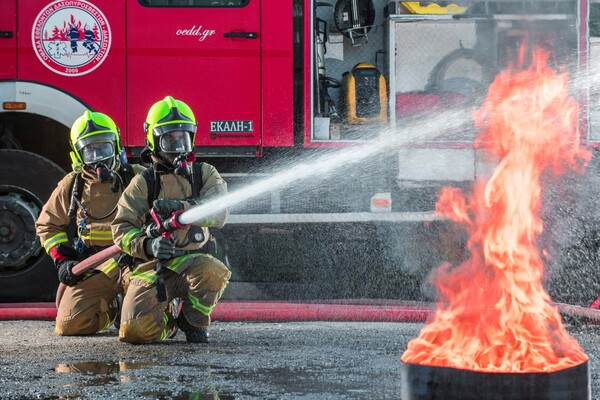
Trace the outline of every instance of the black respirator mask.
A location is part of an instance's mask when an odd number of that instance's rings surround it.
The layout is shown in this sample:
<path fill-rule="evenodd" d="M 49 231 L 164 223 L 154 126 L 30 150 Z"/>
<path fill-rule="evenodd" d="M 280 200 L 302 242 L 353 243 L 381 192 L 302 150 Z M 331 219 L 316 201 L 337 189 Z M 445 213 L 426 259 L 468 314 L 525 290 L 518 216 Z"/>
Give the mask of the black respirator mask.
<path fill-rule="evenodd" d="M 113 169 L 103 162 L 98 162 L 100 163 L 96 163 L 93 167 L 95 171 L 100 182 L 103 182 L 112 181 Z M 114 160 L 112 160 L 113 165 L 114 164 Z"/>
<path fill-rule="evenodd" d="M 182 154 L 175 158 L 174 162 L 174 168 L 175 166 L 174 172 L 175 174 L 185 176 L 189 176 L 191 169 L 191 163 L 195 161 L 196 157 L 194 153 L 191 152 L 186 154 Z"/>

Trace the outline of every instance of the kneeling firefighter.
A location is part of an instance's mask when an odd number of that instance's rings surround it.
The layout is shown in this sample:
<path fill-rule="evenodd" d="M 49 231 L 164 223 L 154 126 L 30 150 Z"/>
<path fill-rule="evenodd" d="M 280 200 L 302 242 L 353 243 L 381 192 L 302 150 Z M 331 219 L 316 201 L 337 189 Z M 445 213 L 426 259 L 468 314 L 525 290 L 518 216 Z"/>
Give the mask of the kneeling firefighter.
<path fill-rule="evenodd" d="M 142 161 L 153 163 L 142 175 L 136 176 L 119 201 L 117 213 L 112 226 L 115 242 L 122 250 L 136 259 L 129 286 L 124 299 L 119 337 L 121 341 L 131 343 L 149 343 L 171 337 L 174 327 L 183 330 L 188 342 L 208 343 L 208 327 L 210 323 L 210 315 L 227 284 L 231 274 L 226 265 L 202 250 L 209 237 L 208 227 L 223 227 L 229 214 L 226 208 L 189 226 L 180 226 L 170 235 L 161 236 L 151 214 L 158 215 L 158 222 L 227 193 L 227 185 L 213 166 L 206 163 L 195 163 L 193 148 L 197 124 L 192 110 L 183 102 L 168 96 L 150 107 L 144 127 L 147 145 L 141 155 Z M 168 309 L 173 300 L 182 297 L 181 310 L 175 321 Z"/>
<path fill-rule="evenodd" d="M 70 133 L 71 155 L 73 170 L 60 181 L 41 211 L 36 223 L 36 231 L 45 249 L 53 259 L 57 268 L 59 281 L 67 286 L 58 307 L 55 332 L 60 335 L 81 335 L 92 334 L 104 329 L 114 323 L 118 324 L 118 305 L 117 296 L 123 292 L 128 272 L 123 265 L 124 258 L 119 255 L 85 274 L 75 275 L 72 271 L 74 266 L 88 257 L 112 245 L 113 241 L 110 225 L 115 215 L 118 201 L 122 193 L 135 174 L 145 170 L 141 166 L 127 164 L 117 126 L 109 116 L 98 112 L 85 111 L 74 123 Z M 69 225 L 74 218 L 77 225 L 77 236 L 73 242 L 67 233 Z"/>

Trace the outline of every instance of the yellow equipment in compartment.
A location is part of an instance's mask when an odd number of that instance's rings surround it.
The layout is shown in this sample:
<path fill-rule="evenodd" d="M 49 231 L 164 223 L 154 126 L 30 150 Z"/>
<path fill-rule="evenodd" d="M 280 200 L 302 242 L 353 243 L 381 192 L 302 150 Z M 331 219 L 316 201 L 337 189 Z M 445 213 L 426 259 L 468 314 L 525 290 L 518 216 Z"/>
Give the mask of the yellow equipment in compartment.
<path fill-rule="evenodd" d="M 346 122 L 352 124 L 361 124 L 373 122 L 386 122 L 388 109 L 387 98 L 386 82 L 384 77 L 374 65 L 365 62 L 357 64 L 351 71 L 344 74 L 342 109 Z"/>
<path fill-rule="evenodd" d="M 443 6 L 433 2 L 414 2 L 410 1 L 408 2 L 401 2 L 401 4 L 409 13 L 416 14 L 436 14 L 440 15 L 447 14 L 462 14 L 466 11 L 467 7 L 462 7 L 458 5 L 453 3 Z"/>

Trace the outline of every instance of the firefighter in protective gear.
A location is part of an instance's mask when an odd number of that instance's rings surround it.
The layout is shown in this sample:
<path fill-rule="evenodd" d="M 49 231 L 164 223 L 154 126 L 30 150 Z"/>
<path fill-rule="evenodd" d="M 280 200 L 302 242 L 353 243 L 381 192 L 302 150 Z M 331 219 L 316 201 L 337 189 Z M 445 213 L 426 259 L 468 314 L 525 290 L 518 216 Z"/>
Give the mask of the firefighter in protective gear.
<path fill-rule="evenodd" d="M 226 286 L 231 274 L 226 265 L 202 250 L 209 237 L 208 227 L 222 228 L 229 214 L 226 209 L 184 228 L 175 230 L 170 239 L 159 235 L 150 213 L 152 208 L 162 218 L 168 218 L 175 212 L 188 209 L 227 194 L 227 185 L 213 166 L 206 163 L 194 163 L 193 145 L 196 131 L 196 120 L 191 109 L 183 102 L 168 96 L 150 107 L 144 127 L 147 145 L 141 156 L 143 161 L 152 161 L 152 166 L 141 175 L 136 176 L 119 201 L 117 213 L 112 225 L 115 242 L 122 250 L 137 260 L 131 274 L 129 286 L 123 302 L 119 340 L 129 343 L 151 343 L 168 337 L 174 325 L 183 331 L 188 342 L 204 343 L 208 341 L 208 327 L 210 323 L 210 315 Z M 175 320 L 165 311 L 172 300 L 181 298 L 181 311 Z"/>
<path fill-rule="evenodd" d="M 53 259 L 58 272 L 59 281 L 67 286 L 57 312 L 55 332 L 60 335 L 87 335 L 103 330 L 113 323 L 118 324 L 117 296 L 122 292 L 128 271 L 120 266 L 116 258 L 108 260 L 90 272 L 79 275 L 72 274 L 73 267 L 86 258 L 112 245 L 113 241 L 110 225 L 116 213 L 117 203 L 126 186 L 136 173 L 140 173 L 145 168 L 128 164 L 124 158 L 118 128 L 110 117 L 102 113 L 86 111 L 74 122 L 70 133 L 71 155 L 73 170 L 61 180 L 42 209 L 36 222 L 36 231 L 45 250 Z M 77 235 L 72 241 L 66 229 L 73 219 L 77 226 Z"/>

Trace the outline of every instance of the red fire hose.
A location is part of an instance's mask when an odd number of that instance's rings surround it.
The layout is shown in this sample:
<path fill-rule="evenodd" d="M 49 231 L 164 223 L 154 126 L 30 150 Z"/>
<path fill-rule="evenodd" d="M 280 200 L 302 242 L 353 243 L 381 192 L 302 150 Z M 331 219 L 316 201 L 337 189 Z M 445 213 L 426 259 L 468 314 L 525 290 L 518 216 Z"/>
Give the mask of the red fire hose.
<path fill-rule="evenodd" d="M 72 269 L 72 273 L 76 275 L 80 275 L 89 269 L 117 254 L 120 252 L 120 247 L 113 245 L 87 258 L 78 264 Z M 67 286 L 60 282 L 57 292 L 55 305 L 57 309 Z"/>
<path fill-rule="evenodd" d="M 430 307 L 422 305 L 405 305 L 345 304 L 303 303 L 268 301 L 257 301 L 231 302 L 221 301 L 215 308 L 211 316 L 214 320 L 223 321 L 281 322 L 304 321 L 340 321 L 373 322 L 424 322 L 432 311 Z"/>
<path fill-rule="evenodd" d="M 424 322 L 431 312 L 431 308 L 426 304 L 404 303 L 377 305 L 377 301 L 370 303 L 356 304 L 326 303 L 298 303 L 279 301 L 222 301 L 217 304 L 211 316 L 214 321 L 263 322 L 322 321 L 390 322 Z M 56 306 L 52 303 L 15 303 L 11 304 L 0 304 L 0 321 L 11 320 L 54 320 L 56 316 Z"/>
<path fill-rule="evenodd" d="M 322 321 L 387 322 L 425 322 L 433 310 L 433 303 L 408 302 L 389 300 L 331 300 L 329 301 L 297 303 L 282 301 L 222 301 L 217 304 L 211 316 L 214 321 L 234 322 L 277 322 Z M 54 303 L 9 303 L 0 305 L 0 321 L 13 320 L 54 320 L 56 316 L 56 309 Z M 553 303 L 563 314 L 582 316 L 591 320 L 600 321 L 600 310 L 560 303 Z"/>
<path fill-rule="evenodd" d="M 53 303 L 9 303 L 5 304 L 0 304 L 0 321 L 15 320 L 54 320 L 56 316 L 57 310 Z"/>

